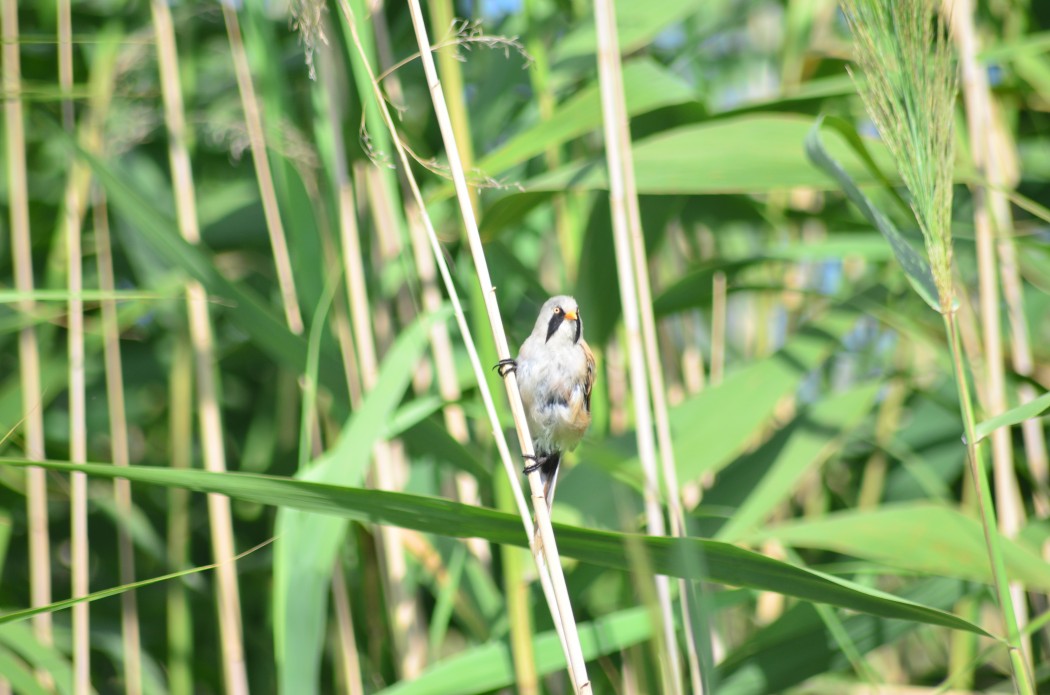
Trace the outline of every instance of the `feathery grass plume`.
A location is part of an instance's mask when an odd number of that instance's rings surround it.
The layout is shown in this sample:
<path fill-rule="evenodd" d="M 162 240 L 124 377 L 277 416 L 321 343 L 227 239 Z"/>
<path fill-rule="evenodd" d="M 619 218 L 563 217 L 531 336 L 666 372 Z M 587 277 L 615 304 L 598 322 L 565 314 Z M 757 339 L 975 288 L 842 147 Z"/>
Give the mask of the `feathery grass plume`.
<path fill-rule="evenodd" d="M 951 231 L 952 183 L 954 156 L 953 116 L 958 80 L 946 24 L 936 13 L 936 4 L 930 0 L 843 0 L 845 15 L 855 41 L 855 61 L 864 79 L 850 72 L 868 112 L 886 145 L 911 196 L 911 204 L 924 238 L 943 313 L 952 310 L 951 267 L 952 258 Z"/>

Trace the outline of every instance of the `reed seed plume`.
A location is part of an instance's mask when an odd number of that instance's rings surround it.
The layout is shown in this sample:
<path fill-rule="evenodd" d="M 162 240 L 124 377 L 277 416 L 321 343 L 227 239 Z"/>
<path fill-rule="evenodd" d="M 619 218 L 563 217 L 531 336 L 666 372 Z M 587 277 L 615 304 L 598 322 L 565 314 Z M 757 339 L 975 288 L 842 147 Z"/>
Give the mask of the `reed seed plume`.
<path fill-rule="evenodd" d="M 911 196 L 911 204 L 923 236 L 940 298 L 942 312 L 950 310 L 952 299 L 950 266 L 952 261 L 951 220 L 953 167 L 955 158 L 953 116 L 958 84 L 958 78 L 947 28 L 930 0 L 844 0 L 843 8 L 855 42 L 855 61 L 864 79 L 851 72 L 866 108 L 888 149 Z"/>

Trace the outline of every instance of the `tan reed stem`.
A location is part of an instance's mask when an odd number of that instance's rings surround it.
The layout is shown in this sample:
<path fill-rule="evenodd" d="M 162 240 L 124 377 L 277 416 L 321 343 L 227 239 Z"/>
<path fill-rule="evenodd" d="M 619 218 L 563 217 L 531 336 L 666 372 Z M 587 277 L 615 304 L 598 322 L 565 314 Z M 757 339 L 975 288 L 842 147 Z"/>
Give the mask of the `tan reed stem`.
<path fill-rule="evenodd" d="M 464 171 L 473 171 L 475 158 L 464 91 L 464 84 L 461 63 L 456 56 L 457 47 L 453 46 L 450 50 L 436 51 L 438 72 L 444 86 L 450 122 L 458 144 L 460 157 Z M 455 19 L 452 0 L 430 0 L 427 4 L 431 24 L 435 32 L 448 32 L 452 30 Z M 480 210 L 476 189 L 468 189 L 472 206 L 476 212 Z"/>
<path fill-rule="evenodd" d="M 18 302 L 18 310 L 25 316 L 32 316 L 36 309 L 36 302 L 27 295 L 34 289 L 30 235 L 24 125 L 21 92 L 20 50 L 17 0 L 2 0 L 2 74 L 4 101 L 7 180 L 13 262 L 16 288 L 27 296 Z M 50 546 L 48 524 L 46 475 L 42 469 L 33 467 L 26 470 L 31 606 L 35 607 L 51 604 Z M 40 382 L 40 360 L 36 330 L 32 322 L 28 322 L 19 332 L 19 362 L 26 457 L 31 460 L 44 460 L 45 454 L 42 404 Z M 46 612 L 33 617 L 34 636 L 41 645 L 49 646 L 53 643 L 51 614 Z M 52 682 L 50 675 L 42 672 L 39 677 L 45 686 Z"/>
<path fill-rule="evenodd" d="M 598 41 L 598 62 L 613 229 L 623 317 L 628 349 L 629 370 L 639 453 L 646 479 L 645 502 L 648 531 L 655 535 L 665 535 L 665 524 L 660 499 L 660 488 L 650 397 L 652 386 L 652 404 L 658 417 L 662 414 L 663 437 L 660 442 L 667 497 L 674 530 L 680 535 L 684 524 L 681 513 L 662 379 L 637 195 L 634 179 L 629 127 L 622 87 L 622 73 L 614 8 L 610 0 L 594 0 L 595 18 Z M 660 609 L 669 674 L 665 674 L 664 687 L 672 693 L 682 693 L 680 660 L 671 603 L 669 581 L 666 576 L 656 576 L 656 594 Z M 702 692 L 698 662 L 693 672 L 696 692 Z M 683 592 L 683 608 L 688 609 Z"/>
<path fill-rule="evenodd" d="M 710 386 L 716 386 L 721 383 L 724 373 L 725 365 L 727 320 L 728 316 L 727 278 L 724 273 L 719 271 L 714 274 L 712 282 L 713 286 L 712 311 L 712 328 L 710 366 Z"/>
<path fill-rule="evenodd" d="M 341 562 L 338 558 L 334 564 L 332 580 L 332 591 L 337 627 L 337 632 L 340 642 L 339 649 L 341 656 L 340 661 L 345 688 L 348 695 L 364 695 L 364 690 L 362 685 L 361 670 L 353 624 L 350 603 L 347 595 L 348 585 Z"/>
<path fill-rule="evenodd" d="M 236 11 L 230 3 L 221 3 L 248 133 L 251 152 L 273 254 L 278 282 L 287 324 L 292 332 L 297 335 L 303 332 L 303 322 L 298 301 L 287 241 L 278 206 L 276 192 L 270 167 L 262 118 L 241 33 Z"/>
<path fill-rule="evenodd" d="M 343 568 L 338 557 L 334 563 L 331 584 L 332 601 L 335 612 L 335 628 L 337 636 L 337 648 L 336 659 L 343 679 L 346 692 L 356 695 L 363 692 L 363 680 L 348 598 L 348 586 Z M 329 316 L 343 360 L 348 396 L 353 411 L 360 407 L 363 396 L 357 359 L 349 322 L 349 310 L 346 304 L 346 298 L 336 292 L 332 299 L 337 308 Z M 331 68 L 333 49 L 329 44 L 321 48 L 318 63 L 326 94 L 335 94 Z M 326 258 L 339 258 L 339 253 L 327 228 L 320 236 Z M 344 152 L 341 132 L 336 128 L 333 133 L 334 151 Z M 325 99 L 333 123 L 339 122 L 332 101 Z M 314 428 L 321 423 L 314 415 Z M 313 436 L 314 441 L 319 441 L 319 436 Z M 332 268 L 327 272 L 337 272 Z"/>
<path fill-rule="evenodd" d="M 76 181 L 79 165 L 74 164 L 71 168 L 65 199 L 65 211 L 68 300 L 67 344 L 69 363 L 69 387 L 70 462 L 87 463 L 86 400 L 82 261 L 81 238 L 81 208 Z M 89 568 L 87 475 L 75 471 L 71 476 L 71 557 L 72 597 L 83 597 L 89 593 Z M 83 695 L 90 692 L 90 628 L 89 603 L 81 602 L 72 606 L 74 692 Z"/>
<path fill-rule="evenodd" d="M 985 396 L 984 408 L 988 417 L 994 417 L 1007 410 L 1003 351 L 1001 336 L 1001 318 L 999 308 L 996 227 L 991 197 L 994 193 L 978 182 L 973 186 L 974 210 L 985 385 L 983 392 Z M 969 0 L 945 0 L 945 10 L 958 46 L 967 123 L 974 165 L 981 177 L 987 178 L 989 171 L 996 169 L 992 144 L 991 94 L 984 69 L 977 61 L 978 47 L 973 15 L 974 8 Z M 1025 513 L 1014 468 L 1012 442 L 1009 425 L 991 432 L 995 504 L 1000 529 L 1007 538 L 1016 536 L 1025 521 Z M 1024 588 L 1020 583 L 1014 582 L 1009 586 L 1018 628 L 1023 628 L 1028 621 Z M 1032 655 L 1030 639 L 1024 638 L 1021 643 L 1025 659 L 1031 667 Z"/>
<path fill-rule="evenodd" d="M 178 227 L 184 239 L 193 245 L 200 242 L 195 191 L 188 150 L 174 30 L 170 9 L 164 0 L 151 0 L 166 123 L 169 137 L 169 153 L 175 197 Z M 207 498 L 214 556 L 217 564 L 218 604 L 225 686 L 228 695 L 247 695 L 248 686 L 241 626 L 241 610 L 237 579 L 230 499 L 223 495 L 209 494 Z M 213 472 L 225 472 L 226 466 L 213 339 L 205 290 L 199 282 L 190 279 L 187 283 L 187 303 L 190 333 L 194 354 L 200 427 L 205 468 Z"/>
<path fill-rule="evenodd" d="M 512 460 L 485 377 L 486 371 L 482 366 L 454 284 L 431 221 L 426 212 L 421 193 L 413 175 L 405 148 L 397 136 L 397 131 L 359 37 L 354 16 L 346 0 L 340 0 L 339 6 L 349 27 L 354 44 L 371 80 L 373 92 L 381 114 L 390 133 L 412 196 L 422 214 L 422 219 L 445 287 L 453 306 L 454 311 L 482 397 L 499 453 L 510 483 L 515 502 L 538 567 L 541 585 L 568 663 L 572 663 L 566 638 L 563 631 L 559 600 L 555 595 L 553 572 L 548 572 L 549 565 L 533 535 L 533 526 L 517 475 L 517 470 Z M 507 354 L 506 341 L 497 317 L 498 334 L 503 337 L 503 354 Z M 538 476 L 536 476 L 534 493 L 540 493 Z M 542 510 L 536 513 L 546 515 L 546 504 L 539 504 Z M 559 567 L 560 582 L 564 592 L 564 579 Z M 520 398 L 517 394 L 515 381 L 514 391 L 520 411 Z M 526 445 L 531 452 L 531 439 L 526 438 Z M 515 422 L 525 424 L 523 417 Z M 549 515 L 546 525 L 549 531 Z"/>
<path fill-rule="evenodd" d="M 479 282 L 483 290 L 487 313 L 500 359 L 509 358 L 510 352 L 495 296 L 470 198 L 454 132 L 449 118 L 441 84 L 438 78 L 422 13 L 418 0 L 409 0 L 409 7 L 426 77 L 456 190 L 460 209 Z M 591 689 L 570 602 L 565 587 L 564 576 L 557 551 L 538 469 L 528 476 L 532 494 L 533 508 L 542 539 L 543 548 L 554 585 L 564 634 L 570 653 L 569 667 L 577 692 L 589 693 Z M 515 376 L 511 370 L 505 378 L 521 448 L 524 456 L 533 456 L 534 452 Z"/>
<path fill-rule="evenodd" d="M 68 298 L 67 302 L 68 402 L 69 408 L 70 462 L 84 464 L 87 460 L 86 400 L 82 255 L 81 247 L 83 195 L 78 191 L 81 165 L 75 161 L 69 168 L 64 201 L 64 219 L 66 247 Z M 89 552 L 87 478 L 84 473 L 75 472 L 70 475 L 71 588 L 74 599 L 89 594 Z M 69 135 L 74 137 L 75 115 L 73 102 L 69 97 L 73 88 L 72 24 L 70 0 L 59 0 L 58 5 L 58 54 L 60 91 L 63 95 L 62 103 L 63 125 Z M 73 691 L 78 695 L 87 695 L 91 690 L 90 639 L 90 611 L 88 602 L 79 602 L 72 607 L 71 613 L 73 652 Z"/>
<path fill-rule="evenodd" d="M 100 302 L 104 368 L 110 426 L 110 450 L 114 465 L 127 466 L 130 462 L 120 344 L 120 332 L 116 302 L 112 295 L 116 290 L 106 195 L 102 187 L 90 187 L 90 171 L 78 161 L 74 166 L 78 174 L 73 176 L 75 196 L 92 196 L 93 223 L 99 286 L 104 296 Z M 117 54 L 115 50 L 99 52 L 92 66 L 90 108 L 82 137 L 83 147 L 92 152 L 101 154 L 103 130 L 115 83 L 114 71 Z M 142 661 L 136 590 L 121 593 L 121 623 L 125 692 L 129 695 L 139 695 L 142 691 Z M 135 583 L 134 550 L 127 523 L 120 523 L 117 528 L 118 572 L 122 584 Z M 114 479 L 114 496 L 119 518 L 130 520 L 133 508 L 130 482 L 124 479 Z M 78 219 L 83 217 L 81 208 L 78 212 Z"/>
<path fill-rule="evenodd" d="M 110 424 L 111 454 L 114 465 L 127 467 L 130 461 L 119 331 L 116 303 L 113 299 L 101 300 L 103 353 Z M 142 691 L 141 645 L 136 591 L 128 591 L 121 594 L 121 623 L 125 671 L 124 678 L 126 695 L 139 695 Z M 115 292 L 115 283 L 109 225 L 104 192 L 97 187 L 93 204 L 93 213 L 99 285 L 103 292 Z M 135 582 L 134 547 L 126 524 L 120 524 L 117 531 L 119 576 L 122 585 Z M 122 519 L 130 518 L 132 511 L 131 483 L 125 479 L 116 479 L 113 484 L 117 510 Z"/>
<path fill-rule="evenodd" d="M 169 370 L 168 400 L 169 453 L 172 469 L 187 469 L 191 467 L 193 451 L 193 354 L 188 338 L 180 332 L 175 338 Z M 184 583 L 176 581 L 168 584 L 166 604 L 169 687 L 172 693 L 188 693 L 193 691 L 193 618 L 189 603 L 188 589 Z M 180 570 L 190 566 L 190 491 L 183 488 L 169 488 L 168 493 L 168 525 L 166 543 L 166 559 L 170 568 Z"/>
<path fill-rule="evenodd" d="M 442 410 L 444 422 L 450 434 L 458 443 L 466 443 L 470 436 L 465 413 L 458 403 L 461 393 L 457 379 L 448 327 L 444 322 L 433 322 L 429 331 L 439 393 L 446 404 Z M 420 218 L 421 214 L 410 195 L 405 197 L 404 211 L 417 272 L 421 285 L 423 308 L 429 312 L 435 312 L 442 302 L 440 290 L 437 284 L 434 258 L 427 241 L 426 231 Z M 372 17 L 381 67 L 388 69 L 393 62 L 385 16 L 377 11 Z M 480 500 L 477 481 L 469 473 L 459 472 L 454 477 L 458 500 L 478 506 Z M 454 74 L 462 90 L 462 77 L 459 61 L 454 59 L 453 54 L 438 52 L 439 65 L 443 74 Z M 480 561 L 487 565 L 491 560 L 491 552 L 487 542 L 482 539 L 466 539 L 466 544 Z M 400 101 L 401 87 L 397 72 L 390 72 L 384 82 L 396 101 Z M 451 8 L 446 0 L 430 4 L 433 15 L 448 13 L 448 21 L 444 23 L 451 27 Z M 469 133 L 469 122 L 466 115 L 465 106 L 461 104 L 463 110 L 459 122 L 453 117 L 458 132 Z M 375 185 L 377 192 L 383 193 L 382 209 L 393 209 L 393 202 L 386 197 L 386 186 Z M 373 167 L 372 176 L 378 178 L 379 170 Z M 477 210 L 476 196 L 472 201 Z"/>
<path fill-rule="evenodd" d="M 347 296 L 364 391 L 368 393 L 374 387 L 378 373 L 378 361 L 371 321 L 372 313 L 369 304 L 359 237 L 353 187 L 345 161 L 337 154 L 336 177 L 339 199 L 339 223 Z M 378 530 L 385 581 L 399 671 L 402 678 L 413 678 L 421 672 L 425 665 L 425 637 L 421 631 L 415 602 L 405 588 L 407 569 L 399 529 L 382 525 Z M 372 473 L 377 489 L 396 490 L 396 481 L 392 474 L 394 456 L 389 442 L 379 442 L 374 446 Z"/>

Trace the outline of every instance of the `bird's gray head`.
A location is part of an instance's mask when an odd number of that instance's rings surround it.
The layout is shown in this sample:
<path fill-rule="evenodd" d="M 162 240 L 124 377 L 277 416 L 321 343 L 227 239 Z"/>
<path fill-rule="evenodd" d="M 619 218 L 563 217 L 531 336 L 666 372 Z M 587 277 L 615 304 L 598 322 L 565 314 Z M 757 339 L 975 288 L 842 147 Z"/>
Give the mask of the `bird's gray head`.
<path fill-rule="evenodd" d="M 541 309 L 533 331 L 533 335 L 544 336 L 545 342 L 564 342 L 574 344 L 579 342 L 583 334 L 583 321 L 576 301 L 572 296 L 560 295 L 551 298 L 545 302 Z"/>

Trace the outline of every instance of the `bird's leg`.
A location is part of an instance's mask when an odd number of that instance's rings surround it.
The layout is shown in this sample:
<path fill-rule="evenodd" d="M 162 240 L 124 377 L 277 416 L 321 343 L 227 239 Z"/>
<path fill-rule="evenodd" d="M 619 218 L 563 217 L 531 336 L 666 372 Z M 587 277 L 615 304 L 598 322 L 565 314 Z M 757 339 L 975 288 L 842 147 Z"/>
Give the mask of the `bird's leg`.
<path fill-rule="evenodd" d="M 515 359 L 511 358 L 507 358 L 499 361 L 494 367 L 501 378 L 505 377 L 508 373 L 515 372 L 517 367 L 517 363 Z"/>
<path fill-rule="evenodd" d="M 523 455 L 523 458 L 533 462 L 523 468 L 523 472 L 526 476 L 537 470 L 541 469 L 547 462 L 550 456 L 545 456 Z"/>

